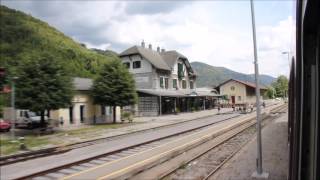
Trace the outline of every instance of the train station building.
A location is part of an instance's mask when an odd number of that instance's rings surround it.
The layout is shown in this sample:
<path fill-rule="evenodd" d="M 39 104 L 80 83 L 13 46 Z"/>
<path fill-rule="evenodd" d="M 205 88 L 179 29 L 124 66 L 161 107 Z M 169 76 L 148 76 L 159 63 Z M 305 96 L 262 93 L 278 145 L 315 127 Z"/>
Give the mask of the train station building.
<path fill-rule="evenodd" d="M 220 93 L 222 95 L 226 97 L 228 104 L 242 105 L 247 104 L 255 104 L 256 102 L 256 97 L 255 92 L 256 86 L 254 83 L 248 82 L 243 81 L 235 79 L 230 79 L 217 86 L 216 88 Z M 261 94 L 260 98 L 263 99 L 263 95 L 266 91 L 268 89 L 264 86 L 260 85 L 260 94 Z"/>
<path fill-rule="evenodd" d="M 134 107 L 135 116 L 155 116 L 165 114 L 170 114 L 182 112 L 188 112 L 213 108 L 217 100 L 220 96 L 214 91 L 198 91 L 196 87 L 196 75 L 191 66 L 187 57 L 174 50 L 167 51 L 158 47 L 154 51 L 150 43 L 147 48 L 143 41 L 140 46 L 133 46 L 120 53 L 120 57 L 123 63 L 133 75 L 136 83 L 137 92 L 139 97 L 137 106 Z"/>

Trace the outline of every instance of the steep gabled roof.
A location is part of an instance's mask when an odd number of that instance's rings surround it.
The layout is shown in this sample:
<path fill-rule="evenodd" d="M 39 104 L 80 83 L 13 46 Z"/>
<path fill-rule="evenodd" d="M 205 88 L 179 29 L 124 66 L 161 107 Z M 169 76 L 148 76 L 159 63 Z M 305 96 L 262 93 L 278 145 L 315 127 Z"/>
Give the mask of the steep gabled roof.
<path fill-rule="evenodd" d="M 188 59 L 186 57 L 176 51 L 172 50 L 174 51 L 169 51 L 161 52 L 160 54 L 164 60 L 168 65 L 169 67 L 173 68 L 173 67 L 178 59 L 180 58 L 184 59 Z"/>
<path fill-rule="evenodd" d="M 159 69 L 166 70 L 171 70 L 171 69 L 158 52 L 145 48 L 138 46 L 134 46 L 122 52 L 119 56 L 121 57 L 130 55 L 139 54 L 144 58 L 148 60 L 152 65 Z"/>
<path fill-rule="evenodd" d="M 234 81 L 240 83 L 244 85 L 252 88 L 256 88 L 256 87 L 255 83 L 247 82 L 235 79 L 230 79 L 226 81 L 217 86 L 218 87 L 220 87 L 225 84 L 231 81 Z M 260 84 L 259 87 L 260 89 L 264 90 L 268 89 L 266 87 Z"/>
<path fill-rule="evenodd" d="M 170 51 L 161 52 L 160 54 L 164 60 L 168 65 L 171 68 L 173 68 L 178 59 L 180 59 L 184 60 L 185 64 L 187 67 L 189 71 L 190 72 L 194 74 L 194 72 L 189 62 L 187 57 L 186 57 L 180 53 L 174 50 Z"/>
<path fill-rule="evenodd" d="M 160 52 L 155 51 L 151 49 L 142 47 L 140 46 L 134 46 L 132 47 L 127 49 L 118 55 L 121 57 L 138 54 L 149 61 L 152 65 L 159 69 L 166 70 L 172 70 L 177 60 L 180 59 L 184 60 L 185 64 L 190 72 L 194 75 L 196 75 L 195 74 L 188 60 L 185 56 L 174 50 L 170 51 Z"/>

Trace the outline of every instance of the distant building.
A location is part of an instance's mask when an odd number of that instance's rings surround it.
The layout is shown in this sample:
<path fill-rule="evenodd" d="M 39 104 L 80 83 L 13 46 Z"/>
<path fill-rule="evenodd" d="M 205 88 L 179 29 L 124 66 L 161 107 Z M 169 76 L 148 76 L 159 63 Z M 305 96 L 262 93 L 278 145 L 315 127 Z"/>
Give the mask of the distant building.
<path fill-rule="evenodd" d="M 113 112 L 112 107 L 108 106 L 95 105 L 92 98 L 89 93 L 90 90 L 93 83 L 92 79 L 84 78 L 80 78 L 76 77 L 73 80 L 75 90 L 74 95 L 72 99 L 71 106 L 67 108 L 63 108 L 56 110 L 52 110 L 46 113 L 49 119 L 54 120 L 50 122 L 55 122 L 55 125 L 58 125 L 59 127 L 64 129 L 80 127 L 81 125 L 96 124 L 109 123 L 113 122 Z M 22 112 L 29 112 L 29 110 L 16 109 L 16 123 L 22 122 L 26 119 L 30 119 Z M 4 108 L 4 118 L 12 121 L 11 107 L 6 107 L 8 108 Z M 118 106 L 116 109 L 116 121 L 120 121 L 120 109 Z M 40 121 L 40 116 L 32 112 L 36 117 Z"/>
<path fill-rule="evenodd" d="M 90 90 L 93 83 L 92 79 L 84 78 L 74 78 L 73 80 L 74 86 L 76 91 L 72 100 L 72 105 L 68 108 L 63 108 L 49 112 L 50 119 L 58 120 L 59 124 L 59 127 L 63 128 L 67 128 L 80 126 L 84 124 L 92 124 L 109 123 L 113 122 L 113 114 L 112 107 L 108 106 L 104 106 L 98 105 L 93 104 L 93 100 L 89 93 L 89 89 Z M 120 108 L 117 108 L 116 116 L 117 114 L 116 120 L 119 121 L 120 119 Z"/>
<path fill-rule="evenodd" d="M 217 89 L 219 89 L 220 95 L 224 95 L 227 96 L 228 102 L 231 104 L 243 104 L 247 103 L 254 104 L 256 101 L 255 91 L 256 87 L 254 83 L 241 81 L 239 80 L 234 79 L 230 79 L 226 81 L 217 86 Z M 260 84 L 260 89 L 261 99 L 267 88 L 261 85 Z"/>
<path fill-rule="evenodd" d="M 178 112 L 184 112 L 196 110 L 200 110 L 212 108 L 214 104 L 214 101 L 218 95 L 211 92 L 198 92 L 196 88 L 196 75 L 191 66 L 187 58 L 183 55 L 176 51 L 166 51 L 158 47 L 155 51 L 150 44 L 147 48 L 143 41 L 140 46 L 134 46 L 127 49 L 119 55 L 122 60 L 123 64 L 127 67 L 134 77 L 139 98 L 138 104 L 135 110 L 136 116 L 153 116 Z"/>

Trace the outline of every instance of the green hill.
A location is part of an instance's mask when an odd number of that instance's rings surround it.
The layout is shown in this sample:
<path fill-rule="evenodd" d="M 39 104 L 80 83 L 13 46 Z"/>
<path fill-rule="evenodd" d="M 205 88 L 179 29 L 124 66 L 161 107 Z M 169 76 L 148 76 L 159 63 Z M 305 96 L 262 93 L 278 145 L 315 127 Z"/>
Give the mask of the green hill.
<path fill-rule="evenodd" d="M 20 62 L 31 60 L 35 58 L 41 58 L 45 53 L 51 55 L 64 65 L 73 76 L 86 77 L 93 77 L 99 70 L 102 64 L 112 59 L 119 59 L 116 54 L 108 51 L 106 51 L 102 54 L 92 50 L 88 49 L 84 46 L 76 42 L 48 24 L 22 12 L 11 9 L 4 6 L 0 6 L 1 18 L 0 55 L 1 57 L 0 64 L 6 68 L 11 72 L 14 72 L 18 66 Z"/>
<path fill-rule="evenodd" d="M 254 75 L 250 74 L 245 74 L 233 71 L 229 69 L 222 67 L 217 67 L 209 65 L 204 63 L 198 62 L 192 62 L 191 65 L 197 75 L 197 85 L 198 87 L 209 86 L 216 86 L 225 81 L 232 78 L 244 81 L 254 82 Z M 261 76 L 260 74 L 260 83 L 267 86 L 271 84 L 271 83 L 276 79 L 271 76 L 262 74 Z"/>

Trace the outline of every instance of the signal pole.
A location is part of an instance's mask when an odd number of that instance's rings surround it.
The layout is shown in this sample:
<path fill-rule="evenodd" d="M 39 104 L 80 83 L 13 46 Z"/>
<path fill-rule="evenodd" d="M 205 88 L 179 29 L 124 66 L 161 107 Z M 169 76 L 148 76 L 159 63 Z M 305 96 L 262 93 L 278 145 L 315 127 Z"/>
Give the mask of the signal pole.
<path fill-rule="evenodd" d="M 15 82 L 18 78 L 16 77 L 12 77 L 11 80 L 11 119 L 12 117 L 11 124 L 11 137 L 12 141 L 15 141 L 16 137 L 15 139 L 15 127 L 16 119 L 15 102 Z"/>
<path fill-rule="evenodd" d="M 257 131 L 257 163 L 256 172 L 252 173 L 252 177 L 259 178 L 263 178 L 267 179 L 268 177 L 268 173 L 264 172 L 263 173 L 262 164 L 262 152 L 261 133 L 261 114 L 260 97 L 259 78 L 258 59 L 257 53 L 256 36 L 255 22 L 254 7 L 253 0 L 250 0 L 251 10 L 252 26 L 253 36 L 254 56 L 254 62 L 255 76 L 255 80 L 256 90 L 255 88 L 256 94 L 256 109 L 257 107 L 256 113 L 257 125 L 256 123 Z"/>

